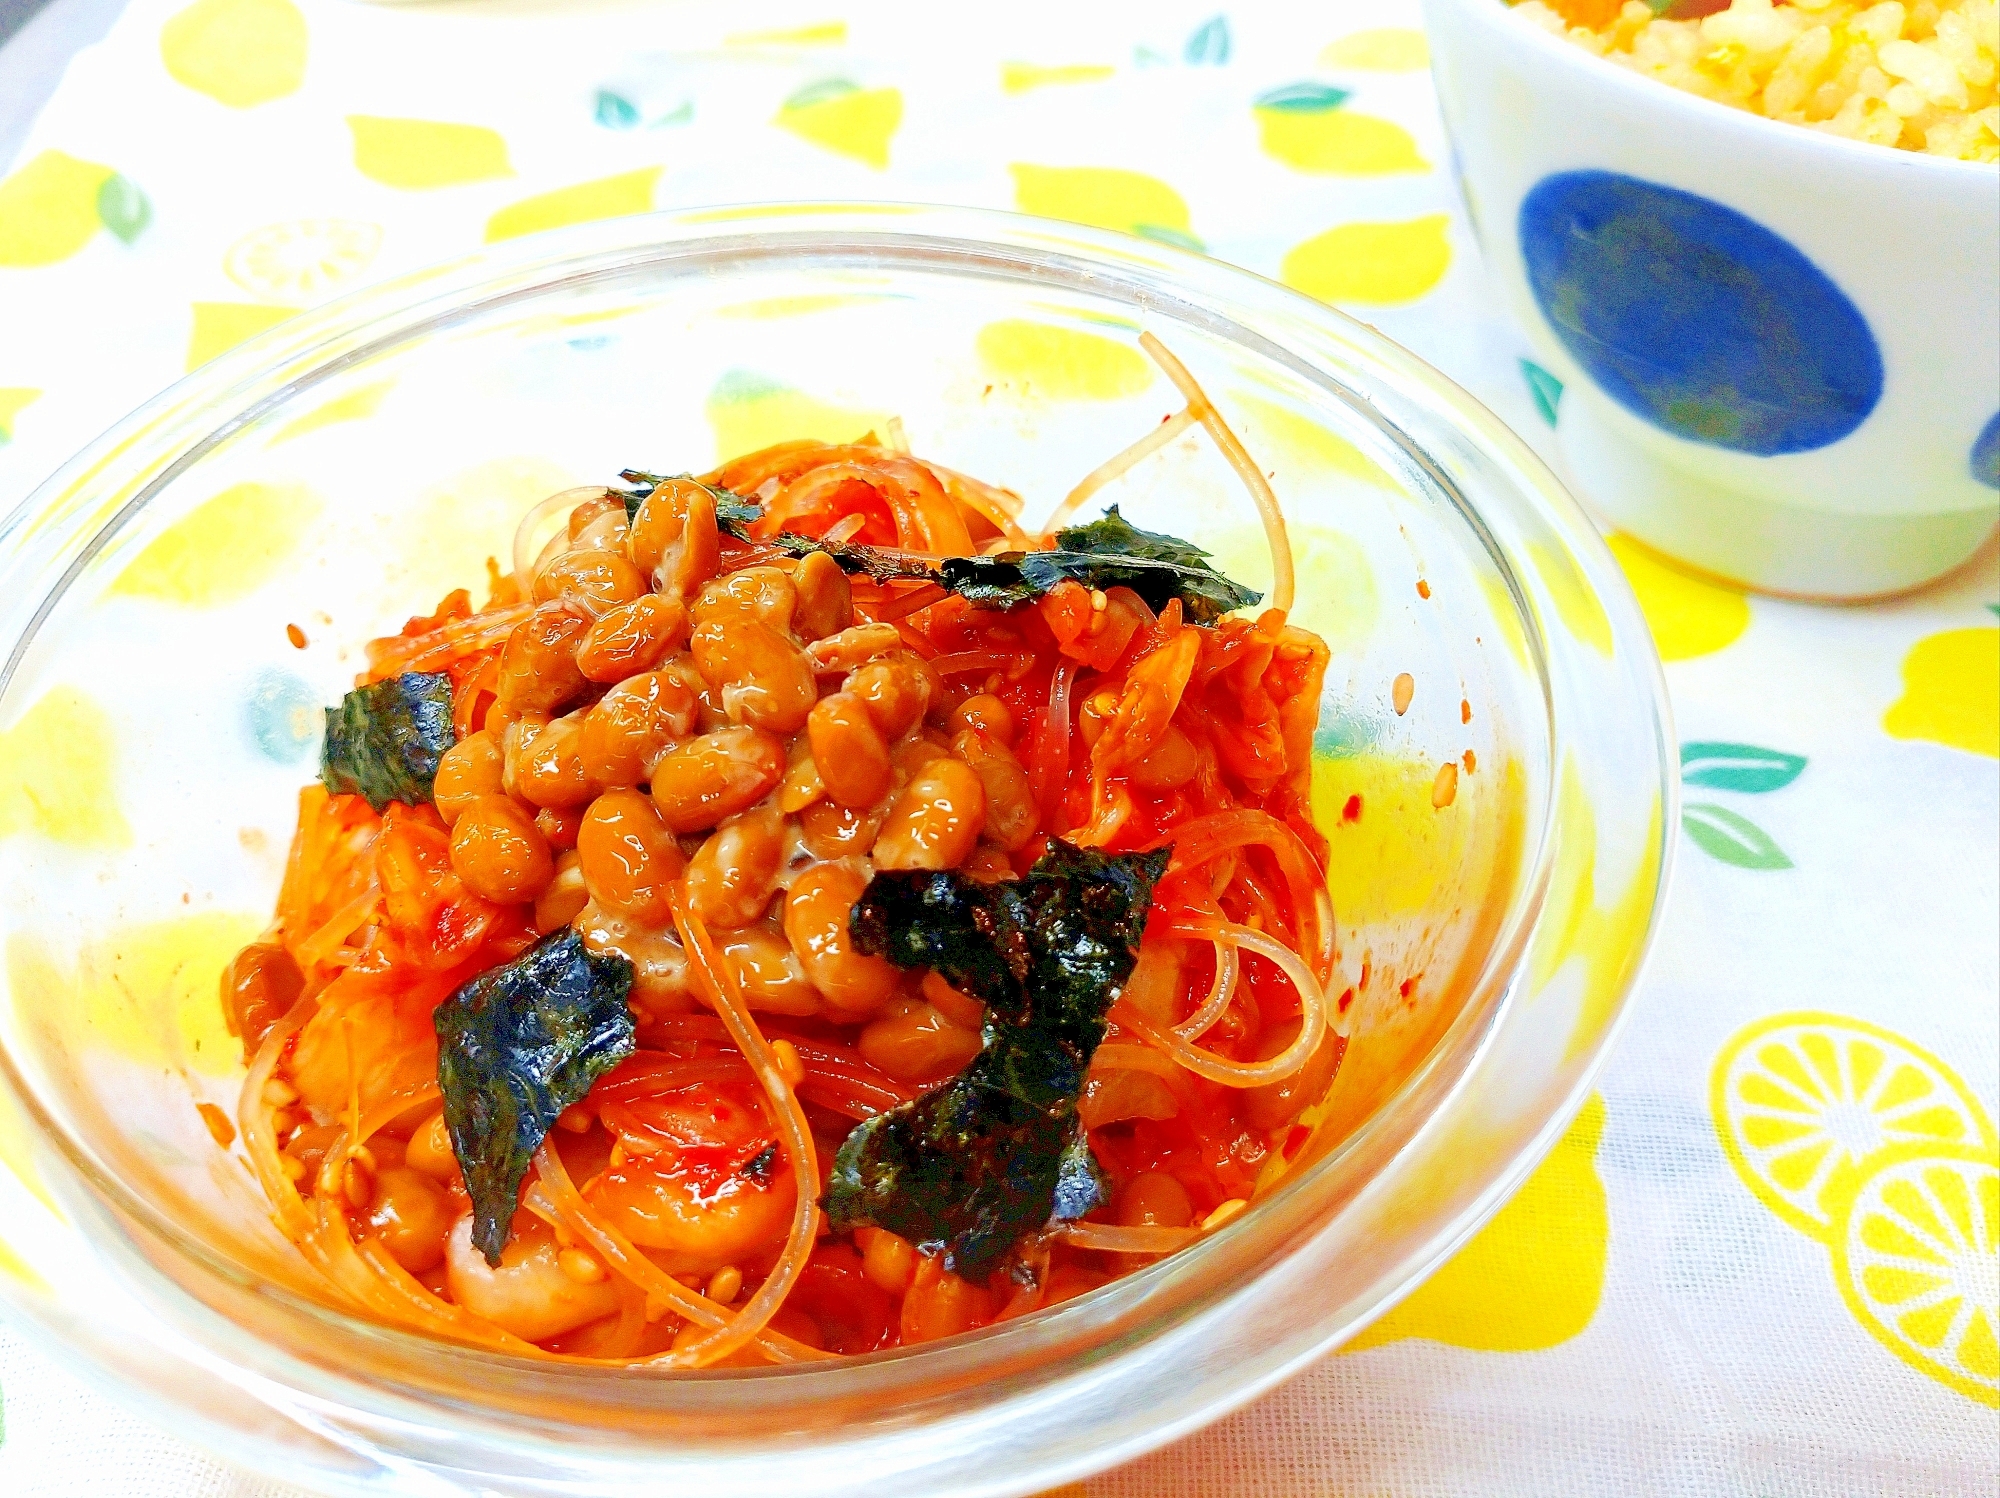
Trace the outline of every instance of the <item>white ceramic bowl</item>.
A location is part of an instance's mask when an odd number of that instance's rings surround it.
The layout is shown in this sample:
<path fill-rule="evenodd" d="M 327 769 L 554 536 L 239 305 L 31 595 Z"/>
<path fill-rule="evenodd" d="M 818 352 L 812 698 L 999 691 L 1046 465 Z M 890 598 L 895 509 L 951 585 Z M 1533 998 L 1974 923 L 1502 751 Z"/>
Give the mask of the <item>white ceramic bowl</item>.
<path fill-rule="evenodd" d="M 1636 74 L 1540 29 L 1498 0 L 1424 0 L 1440 102 L 1485 260 L 1543 360 L 1565 383 L 1558 435 L 1582 496 L 1624 531 L 1695 566 L 1765 591 L 1847 599 L 1904 590 L 1944 573 L 1975 553 L 2000 518 L 2000 170 L 1857 142 L 1752 115 Z"/>

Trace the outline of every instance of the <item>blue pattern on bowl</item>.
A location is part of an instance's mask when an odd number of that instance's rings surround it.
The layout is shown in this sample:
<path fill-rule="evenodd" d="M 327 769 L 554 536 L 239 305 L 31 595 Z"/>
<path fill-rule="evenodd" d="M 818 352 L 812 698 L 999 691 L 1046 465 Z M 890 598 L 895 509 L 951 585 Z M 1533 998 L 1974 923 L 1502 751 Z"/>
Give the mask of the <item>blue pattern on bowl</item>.
<path fill-rule="evenodd" d="M 1859 427 L 1880 400 L 1884 371 L 1875 338 L 1863 316 L 1835 284 L 1789 242 L 1734 210 L 1695 194 L 1600 170 L 1557 173 L 1539 181 L 1522 203 L 1518 230 L 1533 295 L 1562 344 L 1599 386 L 1620 404 L 1660 428 L 1697 442 L 1760 455 L 1810 451 L 1839 441 Z"/>

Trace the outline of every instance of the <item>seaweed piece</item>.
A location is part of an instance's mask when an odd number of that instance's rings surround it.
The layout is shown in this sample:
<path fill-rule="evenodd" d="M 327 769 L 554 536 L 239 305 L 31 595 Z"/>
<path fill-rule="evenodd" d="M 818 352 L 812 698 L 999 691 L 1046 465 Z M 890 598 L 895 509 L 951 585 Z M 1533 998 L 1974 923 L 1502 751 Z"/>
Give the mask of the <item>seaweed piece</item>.
<path fill-rule="evenodd" d="M 944 558 L 936 566 L 895 550 L 853 543 L 832 543 L 791 532 L 753 538 L 751 528 L 763 512 L 757 503 L 725 489 L 704 485 L 716 499 L 719 529 L 739 540 L 770 547 L 795 558 L 821 551 L 848 573 L 881 581 L 906 580 L 933 582 L 983 608 L 1004 609 L 1035 601 L 1066 580 L 1091 589 L 1128 586 L 1156 611 L 1178 596 L 1188 620 L 1211 624 L 1228 612 L 1258 603 L 1262 595 L 1229 579 L 1209 564 L 1207 552 L 1185 540 L 1131 525 L 1113 504 L 1098 520 L 1058 531 L 1056 549 Z M 620 476 L 635 487 L 622 491 L 629 517 L 666 477 L 628 468 Z"/>
<path fill-rule="evenodd" d="M 715 499 L 718 528 L 739 540 L 750 541 L 749 528 L 762 514 L 761 505 L 728 489 L 694 480 L 690 474 L 660 475 L 641 470 L 625 469 L 619 475 L 631 488 L 611 490 L 623 500 L 628 520 L 635 518 L 640 505 L 663 483 L 675 478 L 697 483 Z"/>
<path fill-rule="evenodd" d="M 1058 531 L 1055 550 L 1005 553 L 989 557 L 947 558 L 940 565 L 941 582 L 979 606 L 1004 608 L 1039 598 L 1066 579 L 1097 590 L 1121 585 L 1132 589 L 1156 612 L 1178 596 L 1189 620 L 1210 624 L 1230 611 L 1257 603 L 1262 595 L 1227 578 L 1207 562 L 1208 553 L 1188 541 L 1132 526 L 1113 504 L 1098 521 Z"/>
<path fill-rule="evenodd" d="M 931 966 L 956 987 L 986 1004 L 982 1051 L 956 1078 L 855 1128 L 837 1153 L 824 1206 L 835 1229 L 872 1225 L 896 1231 L 961 1275 L 981 1278 L 998 1264 L 1021 1236 L 1057 1217 L 1077 1217 L 1103 1202 L 1103 1179 L 1084 1137 L 1075 1107 L 1111 1006 L 1135 964 L 1154 884 L 1167 867 L 1168 850 L 1115 856 L 1053 840 L 1042 860 L 1021 880 L 983 885 L 954 872 L 879 873 L 856 904 L 849 923 L 857 948 L 904 966 Z"/>
<path fill-rule="evenodd" d="M 867 576 L 877 581 L 904 580 L 943 582 L 939 569 L 901 552 L 850 542 L 830 542 L 789 532 L 780 532 L 761 541 L 795 558 L 814 552 L 827 554 L 846 574 Z"/>
<path fill-rule="evenodd" d="M 329 792 L 361 794 L 378 813 L 392 800 L 415 806 L 432 800 L 434 778 L 441 756 L 457 741 L 452 721 L 453 687 L 449 674 L 411 672 L 348 692 L 338 708 L 327 708 L 320 777 Z"/>
<path fill-rule="evenodd" d="M 531 1159 L 560 1113 L 583 1099 L 596 1079 L 634 1051 L 636 1029 L 627 1002 L 634 969 L 623 957 L 590 953 L 577 933 L 566 928 L 548 936 L 513 961 L 483 973 L 460 987 L 434 1013 L 445 1121 L 474 1209 L 473 1242 L 496 1268 L 510 1235 L 521 1183 Z"/>

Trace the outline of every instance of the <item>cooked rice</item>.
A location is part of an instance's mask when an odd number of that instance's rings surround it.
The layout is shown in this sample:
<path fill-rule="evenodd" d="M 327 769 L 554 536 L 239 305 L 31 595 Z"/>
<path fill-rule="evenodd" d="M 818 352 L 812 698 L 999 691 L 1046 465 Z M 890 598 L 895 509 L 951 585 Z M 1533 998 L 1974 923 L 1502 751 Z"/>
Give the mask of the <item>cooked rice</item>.
<path fill-rule="evenodd" d="M 1734 0 L 1727 8 L 1697 19 L 1667 19 L 1690 0 L 1654 6 L 1638 0 L 1526 0 L 1516 7 L 1525 18 L 1609 60 L 1690 92 L 1774 119 L 1863 141 L 1973 162 L 2000 162 L 2000 105 L 1996 105 L 1996 53 L 2000 53 L 2000 20 L 1994 0 L 1892 0 L 1864 7 L 1849 0 Z"/>

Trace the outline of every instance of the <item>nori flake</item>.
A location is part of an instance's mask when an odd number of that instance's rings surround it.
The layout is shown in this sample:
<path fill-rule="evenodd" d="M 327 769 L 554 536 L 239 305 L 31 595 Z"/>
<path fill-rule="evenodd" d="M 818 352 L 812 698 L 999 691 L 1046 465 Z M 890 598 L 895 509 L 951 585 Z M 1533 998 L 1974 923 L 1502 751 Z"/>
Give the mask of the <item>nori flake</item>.
<path fill-rule="evenodd" d="M 580 935 L 566 928 L 548 936 L 518 958 L 468 981 L 434 1011 L 445 1122 L 474 1207 L 473 1242 L 496 1268 L 510 1234 L 521 1183 L 531 1159 L 560 1113 L 583 1099 L 596 1079 L 634 1051 L 636 1030 L 627 1002 L 634 971 L 625 958 L 588 952 Z"/>
<path fill-rule="evenodd" d="M 338 708 L 327 708 L 320 778 L 331 794 L 360 793 L 378 813 L 392 800 L 415 806 L 432 800 L 434 778 L 441 756 L 457 741 L 452 721 L 453 689 L 449 674 L 411 672 L 348 692 Z"/>
<path fill-rule="evenodd" d="M 1104 1202 L 1103 1179 L 1085 1141 L 1075 1108 L 1108 1012 L 1135 964 L 1154 884 L 1165 870 L 1169 852 L 1110 855 L 1055 840 L 1027 877 L 985 885 L 953 872 L 879 873 L 856 904 L 849 923 L 858 949 L 907 967 L 926 966 L 986 1005 L 982 1052 L 950 1082 L 857 1126 L 837 1152 L 825 1204 L 833 1228 L 875 1226 L 897 1232 L 966 1278 L 989 1274 L 1021 1237 L 1055 1218 L 1078 1217 Z"/>

